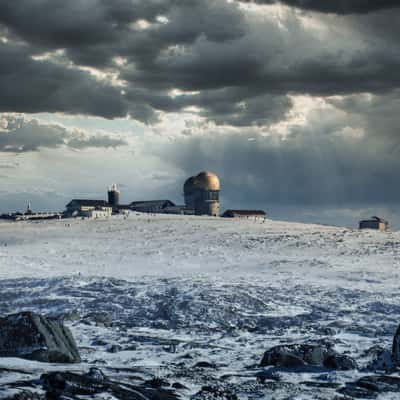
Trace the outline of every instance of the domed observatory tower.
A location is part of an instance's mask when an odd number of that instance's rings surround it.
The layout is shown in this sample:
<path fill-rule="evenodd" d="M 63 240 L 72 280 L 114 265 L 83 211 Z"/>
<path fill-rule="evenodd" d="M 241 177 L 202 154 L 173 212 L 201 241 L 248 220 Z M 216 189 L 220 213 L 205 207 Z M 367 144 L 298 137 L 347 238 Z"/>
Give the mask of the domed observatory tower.
<path fill-rule="evenodd" d="M 220 190 L 220 182 L 218 178 L 214 173 L 205 171 L 198 174 L 197 176 L 191 177 L 185 182 L 184 189 L 185 203 L 187 207 L 193 208 L 196 215 L 203 215 L 218 216 L 220 212 L 219 194 Z"/>

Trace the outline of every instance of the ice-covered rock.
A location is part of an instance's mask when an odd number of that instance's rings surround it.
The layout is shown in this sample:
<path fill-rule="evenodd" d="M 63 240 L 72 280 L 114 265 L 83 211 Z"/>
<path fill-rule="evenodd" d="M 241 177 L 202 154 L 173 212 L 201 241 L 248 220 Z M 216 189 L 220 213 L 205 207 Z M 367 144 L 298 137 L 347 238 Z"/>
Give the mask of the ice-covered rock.
<path fill-rule="evenodd" d="M 331 369 L 346 370 L 357 369 L 357 364 L 353 358 L 338 353 L 327 346 L 320 344 L 292 344 L 290 345 L 282 345 L 276 346 L 266 351 L 260 364 L 260 366 L 274 366 L 288 368 L 297 368 L 307 366 L 314 366 L 323 367 Z"/>
<path fill-rule="evenodd" d="M 65 363 L 71 363 L 80 362 L 80 355 L 73 337 L 69 329 L 58 321 L 49 319 L 41 315 L 31 312 L 24 312 L 16 314 L 10 315 L 0 319 L 0 357 L 16 357 L 44 362 Z"/>

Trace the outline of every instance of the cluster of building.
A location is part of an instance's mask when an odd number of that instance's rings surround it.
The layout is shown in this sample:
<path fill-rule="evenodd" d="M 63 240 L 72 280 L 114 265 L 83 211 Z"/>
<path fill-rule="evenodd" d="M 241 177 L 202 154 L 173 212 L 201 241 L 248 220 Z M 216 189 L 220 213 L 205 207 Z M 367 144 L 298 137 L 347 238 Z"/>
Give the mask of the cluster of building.
<path fill-rule="evenodd" d="M 66 205 L 65 217 L 83 217 L 94 218 L 107 217 L 113 214 L 125 214 L 132 211 L 144 213 L 156 214 L 160 213 L 167 214 L 174 214 L 197 215 L 220 216 L 220 182 L 218 176 L 211 172 L 204 171 L 195 176 L 188 178 L 183 185 L 184 205 L 178 205 L 170 200 L 162 200 L 134 201 L 128 204 L 120 204 L 120 192 L 115 184 L 108 191 L 108 200 L 74 199 Z M 227 210 L 222 216 L 235 218 L 266 218 L 266 212 L 259 210 Z"/>
<path fill-rule="evenodd" d="M 66 210 L 62 213 L 33 213 L 29 203 L 25 213 L 3 214 L 0 218 L 14 220 L 33 220 L 76 217 L 89 218 L 101 218 L 108 217 L 114 214 L 127 214 L 131 212 L 136 212 L 152 214 L 174 214 L 220 216 L 225 218 L 258 219 L 265 220 L 267 216 L 264 210 L 230 209 L 221 214 L 220 207 L 220 192 L 221 188 L 220 181 L 217 175 L 211 172 L 204 171 L 187 179 L 183 185 L 184 205 L 178 205 L 170 200 L 159 200 L 135 201 L 125 204 L 120 204 L 120 192 L 115 184 L 110 187 L 107 193 L 107 200 L 79 199 L 73 199 L 66 206 Z M 388 229 L 388 221 L 375 216 L 359 222 L 359 229 L 372 229 L 384 231 Z"/>
<path fill-rule="evenodd" d="M 120 204 L 120 192 L 115 184 L 109 188 L 107 194 L 108 200 L 74 199 L 66 205 L 65 217 L 80 217 L 95 218 L 108 217 L 114 214 L 127 214 L 132 211 L 153 214 L 161 213 L 178 214 L 190 214 L 192 211 L 183 205 L 177 205 L 173 202 L 169 200 L 134 201 L 128 204 Z"/>

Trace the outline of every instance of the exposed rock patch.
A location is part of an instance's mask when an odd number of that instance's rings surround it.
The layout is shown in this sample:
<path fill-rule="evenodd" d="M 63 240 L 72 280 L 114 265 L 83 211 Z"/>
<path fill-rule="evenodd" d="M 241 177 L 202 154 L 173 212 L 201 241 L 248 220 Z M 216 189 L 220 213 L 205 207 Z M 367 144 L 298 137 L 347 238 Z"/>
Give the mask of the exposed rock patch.
<path fill-rule="evenodd" d="M 76 398 L 73 396 L 81 396 L 106 394 L 122 400 L 176 400 L 177 398 L 173 391 L 152 385 L 147 384 L 141 385 L 133 385 L 129 383 L 121 382 L 116 382 L 107 378 L 100 370 L 95 368 L 84 374 L 79 374 L 68 372 L 55 372 L 43 375 L 41 378 L 48 398 Z"/>
<path fill-rule="evenodd" d="M 16 357 L 44 362 L 61 363 L 75 363 L 81 361 L 78 349 L 70 330 L 58 321 L 49 319 L 41 315 L 30 312 L 22 312 L 22 313 L 10 315 L 0 319 L 0 357 Z"/>
<path fill-rule="evenodd" d="M 318 344 L 314 345 L 308 344 L 293 344 L 291 345 L 284 345 L 276 346 L 266 351 L 260 364 L 261 367 L 272 366 L 287 368 L 299 368 L 307 366 L 325 367 L 330 369 L 345 370 L 357 369 L 357 364 L 355 360 L 348 356 L 338 353 L 329 347 L 324 345 Z"/>

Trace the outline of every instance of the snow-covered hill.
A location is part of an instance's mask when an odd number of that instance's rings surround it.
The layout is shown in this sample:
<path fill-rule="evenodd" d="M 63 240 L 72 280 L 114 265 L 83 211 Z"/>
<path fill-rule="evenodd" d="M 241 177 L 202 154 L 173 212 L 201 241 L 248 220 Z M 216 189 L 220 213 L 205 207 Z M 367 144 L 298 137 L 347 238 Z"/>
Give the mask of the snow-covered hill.
<path fill-rule="evenodd" d="M 274 398 L 333 399 L 335 386 L 358 377 L 371 360 L 372 346 L 389 347 L 400 318 L 399 276 L 400 250 L 400 233 L 349 230 L 341 228 L 280 222 L 177 216 L 147 216 L 133 215 L 126 219 L 117 217 L 106 220 L 66 220 L 35 223 L 0 223 L 0 314 L 31 310 L 53 315 L 64 315 L 80 347 L 84 363 L 73 368 L 84 370 L 90 365 L 96 365 L 111 374 L 124 368 L 137 375 L 162 377 L 171 382 L 179 381 L 188 388 L 181 396 L 186 399 L 205 385 L 222 384 L 241 398 L 257 399 L 273 394 Z M 296 372 L 279 371 L 280 385 L 263 385 L 256 380 L 263 352 L 276 344 L 322 340 L 330 341 L 338 351 L 351 355 L 359 362 L 359 372 L 317 371 Z M 0 368 L 21 367 L 34 375 L 49 369 L 47 365 L 10 359 L 0 359 Z M 0 386 L 11 380 L 20 379 L 22 374 L 0 374 Z M 216 368 L 194 368 L 199 361 L 207 361 Z"/>

